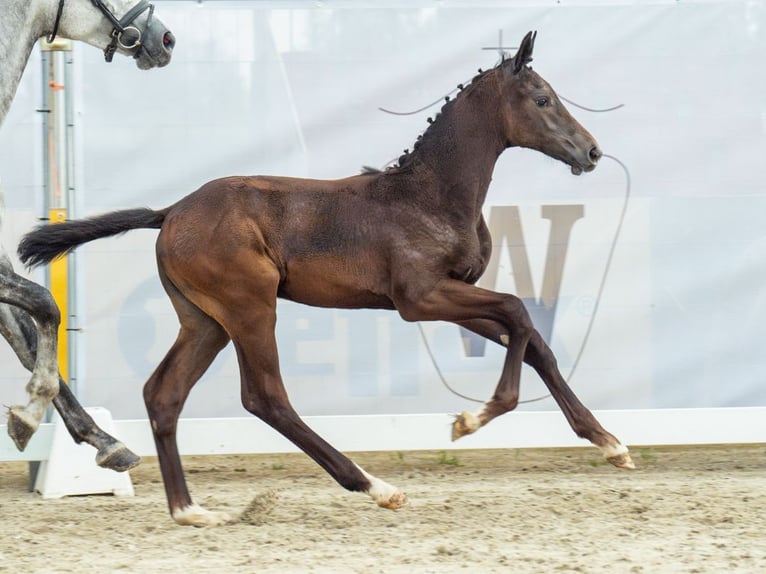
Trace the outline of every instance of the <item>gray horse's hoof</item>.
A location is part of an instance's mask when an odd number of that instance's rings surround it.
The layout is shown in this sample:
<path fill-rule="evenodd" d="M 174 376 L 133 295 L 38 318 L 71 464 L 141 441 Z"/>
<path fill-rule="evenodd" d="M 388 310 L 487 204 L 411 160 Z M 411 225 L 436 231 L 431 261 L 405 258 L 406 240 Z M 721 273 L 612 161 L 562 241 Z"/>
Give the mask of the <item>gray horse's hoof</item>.
<path fill-rule="evenodd" d="M 23 451 L 28 444 L 32 436 L 37 429 L 39 425 L 33 423 L 33 422 L 22 406 L 13 406 L 8 409 L 8 419 L 7 423 L 8 433 L 19 451 Z"/>
<path fill-rule="evenodd" d="M 122 443 L 118 441 L 99 450 L 96 456 L 96 463 L 101 467 L 113 470 L 117 472 L 123 472 L 131 469 L 137 466 L 141 462 L 141 458 L 130 450 Z"/>

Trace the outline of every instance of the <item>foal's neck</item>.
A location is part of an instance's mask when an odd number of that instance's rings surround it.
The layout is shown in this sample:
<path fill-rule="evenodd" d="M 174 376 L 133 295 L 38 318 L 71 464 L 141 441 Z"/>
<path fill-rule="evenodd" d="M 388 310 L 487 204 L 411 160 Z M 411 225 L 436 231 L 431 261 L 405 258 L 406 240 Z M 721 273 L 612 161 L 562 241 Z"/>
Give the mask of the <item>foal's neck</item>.
<path fill-rule="evenodd" d="M 453 101 L 445 105 L 436 119 L 423 136 L 413 156 L 423 166 L 432 172 L 439 184 L 436 193 L 451 204 L 462 204 L 478 217 L 487 193 L 496 161 L 507 145 L 501 135 L 499 89 L 495 73 L 487 72 L 487 77 L 480 77 Z"/>
<path fill-rule="evenodd" d="M 2 0 L 4 5 L 0 22 L 0 126 L 3 121 L 14 97 L 33 47 L 38 38 L 44 36 L 48 15 L 43 7 L 52 2 L 39 2 L 27 0 Z"/>

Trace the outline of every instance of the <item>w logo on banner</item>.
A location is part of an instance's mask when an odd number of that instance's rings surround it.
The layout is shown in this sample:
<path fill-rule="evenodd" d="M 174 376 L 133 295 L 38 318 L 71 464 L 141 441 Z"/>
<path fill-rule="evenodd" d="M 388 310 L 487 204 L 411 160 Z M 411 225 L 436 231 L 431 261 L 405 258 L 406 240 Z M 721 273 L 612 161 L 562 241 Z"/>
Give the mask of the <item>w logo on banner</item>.
<path fill-rule="evenodd" d="M 503 252 L 500 248 L 505 242 L 515 284 L 514 292 L 524 303 L 537 329 L 546 341 L 550 343 L 558 302 L 565 262 L 572 230 L 575 223 L 584 216 L 584 205 L 545 205 L 541 207 L 541 217 L 551 221 L 540 294 L 537 298 L 532 279 L 532 273 L 518 206 L 492 206 L 489 213 L 488 225 L 493 241 L 493 250 L 487 269 L 477 284 L 485 289 L 496 290 Z M 467 357 L 484 356 L 487 340 L 461 327 L 461 332 Z"/>

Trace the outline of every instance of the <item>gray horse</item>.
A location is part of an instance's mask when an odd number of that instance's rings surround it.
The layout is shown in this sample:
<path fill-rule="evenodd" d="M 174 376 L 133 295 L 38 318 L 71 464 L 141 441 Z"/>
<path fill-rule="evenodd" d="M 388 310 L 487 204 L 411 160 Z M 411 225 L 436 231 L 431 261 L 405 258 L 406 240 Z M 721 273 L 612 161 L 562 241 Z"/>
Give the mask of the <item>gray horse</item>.
<path fill-rule="evenodd" d="M 0 6 L 0 126 L 10 106 L 34 44 L 43 36 L 53 39 L 56 35 L 82 41 L 103 50 L 107 61 L 116 53 L 132 56 L 140 70 L 164 66 L 169 63 L 176 38 L 154 14 L 154 7 L 146 0 L 3 0 Z M 10 344 L 25 368 L 33 373 L 26 388 L 30 398 L 27 406 L 11 406 L 8 415 L 8 432 L 19 450 L 23 450 L 40 423 L 47 407 L 52 400 L 76 442 L 87 442 L 98 450 L 96 460 L 99 465 L 119 471 L 127 470 L 140 462 L 139 458 L 121 443 L 97 427 L 59 376 L 57 361 L 57 333 L 60 315 L 53 298 L 47 290 L 15 273 L 5 249 L 0 245 L 0 332 Z"/>

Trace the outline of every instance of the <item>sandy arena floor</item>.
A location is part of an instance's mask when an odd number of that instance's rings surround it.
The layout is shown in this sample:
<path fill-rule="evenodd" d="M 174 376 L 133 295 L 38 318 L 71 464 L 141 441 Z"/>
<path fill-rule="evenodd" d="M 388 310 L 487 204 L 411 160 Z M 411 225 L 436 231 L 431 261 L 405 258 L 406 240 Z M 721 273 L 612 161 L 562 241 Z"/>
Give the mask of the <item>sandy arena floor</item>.
<path fill-rule="evenodd" d="M 716 447 L 632 448 L 637 471 L 618 470 L 601 461 L 596 449 L 356 453 L 352 458 L 367 470 L 407 492 L 411 505 L 400 511 L 381 510 L 367 496 L 344 491 L 303 454 L 274 455 L 186 457 L 187 476 L 194 500 L 210 509 L 243 516 L 242 522 L 224 527 L 202 529 L 176 526 L 168 516 L 156 459 L 149 459 L 131 473 L 136 497 L 90 496 L 45 500 L 27 491 L 27 463 L 0 463 L 0 572 L 25 573 L 60 572 L 94 573 L 303 572 L 509 572 L 513 573 L 604 572 L 677 573 L 766 572 L 766 445 Z"/>

